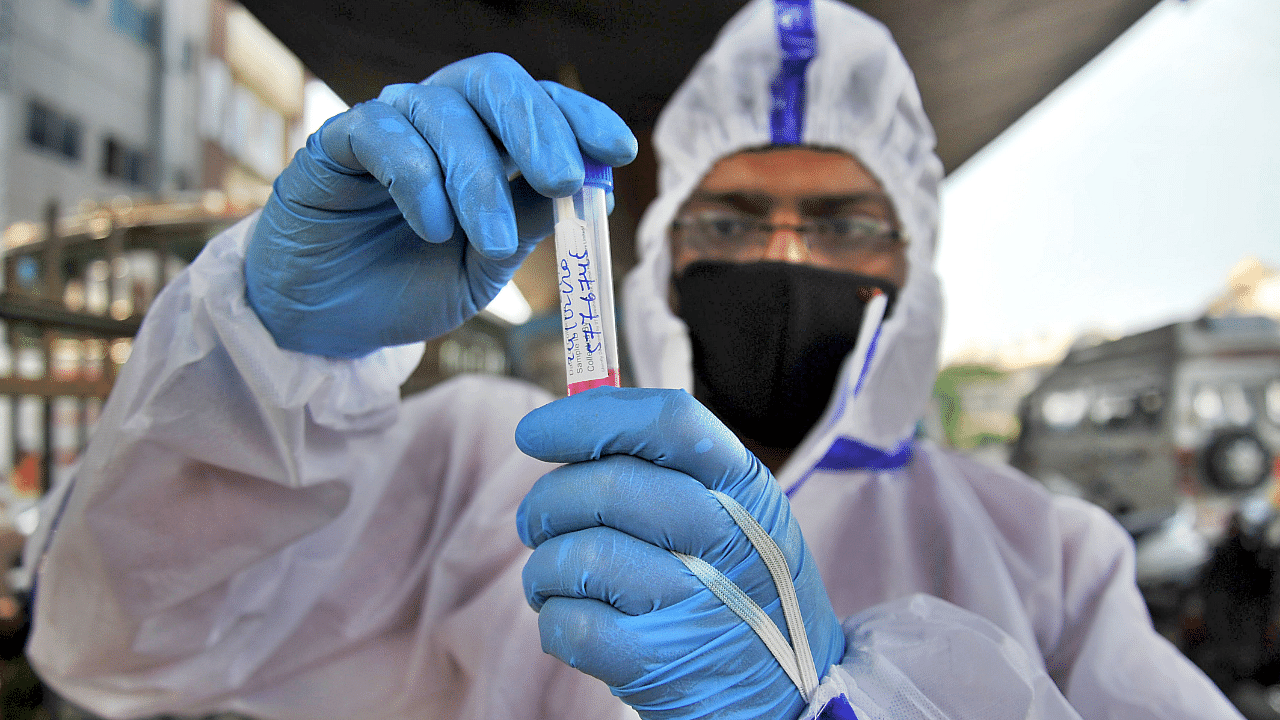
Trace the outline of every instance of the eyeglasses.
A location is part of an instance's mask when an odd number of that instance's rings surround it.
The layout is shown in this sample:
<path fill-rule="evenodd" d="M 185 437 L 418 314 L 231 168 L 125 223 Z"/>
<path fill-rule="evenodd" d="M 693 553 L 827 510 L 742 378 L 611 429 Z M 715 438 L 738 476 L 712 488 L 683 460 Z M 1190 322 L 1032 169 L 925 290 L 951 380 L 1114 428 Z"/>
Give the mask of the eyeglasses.
<path fill-rule="evenodd" d="M 906 243 L 906 236 L 887 220 L 859 215 L 825 218 L 806 218 L 799 224 L 773 224 L 747 214 L 721 209 L 695 210 L 673 221 L 676 240 L 682 249 L 696 253 L 703 258 L 739 262 L 759 260 L 765 256 L 772 236 L 777 230 L 791 230 L 801 237 L 811 257 L 818 260 L 840 263 L 852 262 L 897 251 Z"/>

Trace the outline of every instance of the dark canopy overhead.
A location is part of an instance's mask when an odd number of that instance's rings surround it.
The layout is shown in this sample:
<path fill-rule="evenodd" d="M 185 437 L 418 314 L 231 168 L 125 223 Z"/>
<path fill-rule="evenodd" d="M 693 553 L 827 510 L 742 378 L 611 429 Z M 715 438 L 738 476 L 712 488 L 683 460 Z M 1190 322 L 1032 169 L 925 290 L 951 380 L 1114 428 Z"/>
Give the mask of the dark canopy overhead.
<path fill-rule="evenodd" d="M 743 3 L 737 0 L 458 0 L 446 4 L 427 0 L 242 0 L 245 6 L 298 55 L 311 70 L 350 103 L 374 96 L 384 84 L 418 80 L 449 62 L 481 52 L 500 51 L 517 58 L 535 77 L 557 79 L 575 70 L 585 90 L 614 107 L 637 131 L 651 128 L 659 108 L 731 14 Z M 1112 41 L 1157 1 L 1147 0 L 858 0 L 852 3 L 888 24 L 916 73 L 924 102 L 939 135 L 939 153 L 949 171 L 956 168 Z"/>

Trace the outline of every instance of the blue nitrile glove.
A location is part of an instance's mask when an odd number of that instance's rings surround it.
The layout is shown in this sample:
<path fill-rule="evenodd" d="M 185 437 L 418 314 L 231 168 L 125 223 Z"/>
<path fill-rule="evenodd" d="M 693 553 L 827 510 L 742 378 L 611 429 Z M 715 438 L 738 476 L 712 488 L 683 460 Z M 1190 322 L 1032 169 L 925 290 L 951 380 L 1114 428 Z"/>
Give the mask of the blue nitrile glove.
<path fill-rule="evenodd" d="M 545 461 L 570 463 L 543 475 L 520 505 L 516 522 L 522 542 L 536 549 L 524 568 L 524 585 L 530 604 L 538 611 L 543 650 L 603 681 L 646 719 L 739 718 L 796 719 L 806 706 L 800 692 L 759 636 L 705 586 L 671 550 L 700 558 L 725 576 L 765 610 L 784 638 L 789 636 L 774 583 L 759 554 L 713 491 L 729 496 L 754 517 L 782 551 L 789 567 L 819 679 L 844 656 L 845 638 L 786 497 L 766 467 L 706 409 L 682 390 L 598 388 L 550 403 L 528 414 L 517 427 L 516 442 L 523 452 Z"/>
<path fill-rule="evenodd" d="M 281 174 L 249 242 L 245 266 L 248 301 L 281 347 L 326 356 L 357 357 L 381 347 L 432 338 L 456 327 L 491 301 L 538 241 L 553 231 L 551 198 L 572 195 L 584 181 L 582 153 L 615 167 L 635 159 L 637 142 L 622 120 L 602 103 L 552 82 L 536 82 L 512 58 L 490 53 L 445 66 L 422 83 L 388 86 L 376 100 L 362 103 L 324 123 Z M 509 182 L 504 159 L 522 174 Z"/>

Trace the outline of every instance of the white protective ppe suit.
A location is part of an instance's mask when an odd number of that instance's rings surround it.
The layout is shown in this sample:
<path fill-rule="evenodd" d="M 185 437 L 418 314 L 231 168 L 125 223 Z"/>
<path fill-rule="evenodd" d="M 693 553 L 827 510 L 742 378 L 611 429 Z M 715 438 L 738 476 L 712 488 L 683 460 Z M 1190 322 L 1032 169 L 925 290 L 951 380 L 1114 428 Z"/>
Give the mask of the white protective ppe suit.
<path fill-rule="evenodd" d="M 279 350 L 244 299 L 243 254 L 253 217 L 214 239 L 198 260 L 163 292 L 148 317 L 87 452 L 59 517 L 39 570 L 30 658 L 45 679 L 72 700 L 113 717 L 225 709 L 265 718 L 603 718 L 628 714 L 603 684 L 540 653 L 536 616 L 524 602 L 519 573 L 527 552 L 514 533 L 515 506 L 548 466 L 518 453 L 511 435 L 518 419 L 550 398 L 533 386 L 492 378 L 462 378 L 401 402 L 397 389 L 420 358 L 421 346 L 387 348 L 358 360 L 332 360 Z M 825 680 L 823 693 L 844 692 L 861 717 L 1233 718 L 1237 715 L 1206 679 L 1152 630 L 1133 581 L 1133 548 L 1122 530 L 1094 506 L 1049 495 L 1013 470 L 997 470 L 910 439 L 931 388 L 940 324 L 940 292 L 932 268 L 941 169 L 910 72 L 882 26 L 843 5 L 822 0 L 815 5 L 818 53 L 807 68 L 803 142 L 850 151 L 882 182 L 911 237 L 909 281 L 882 332 L 861 393 L 852 392 L 865 358 L 848 360 L 829 412 L 779 474 L 850 639 L 845 663 Z M 733 19 L 663 113 L 655 138 L 661 165 L 660 193 L 641 226 L 641 262 L 625 286 L 626 325 L 640 385 L 691 387 L 687 332 L 666 305 L 670 266 L 666 230 L 677 208 L 716 159 L 770 141 L 770 86 L 779 68 L 777 17 L 770 2 L 754 0 Z"/>

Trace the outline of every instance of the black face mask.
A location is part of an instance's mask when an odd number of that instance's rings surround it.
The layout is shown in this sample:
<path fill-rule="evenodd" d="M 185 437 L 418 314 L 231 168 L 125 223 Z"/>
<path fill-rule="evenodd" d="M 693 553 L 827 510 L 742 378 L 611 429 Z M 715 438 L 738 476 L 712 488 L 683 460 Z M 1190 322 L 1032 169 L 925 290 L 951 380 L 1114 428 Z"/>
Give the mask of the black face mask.
<path fill-rule="evenodd" d="M 878 289 L 888 295 L 891 310 L 897 290 L 888 280 L 782 262 L 733 263 L 701 261 L 689 264 L 673 283 L 678 297 L 678 314 L 690 328 L 693 350 L 695 395 L 735 432 L 770 448 L 794 448 L 819 418 L 828 403 L 843 360 L 856 343 L 866 304 Z"/>

